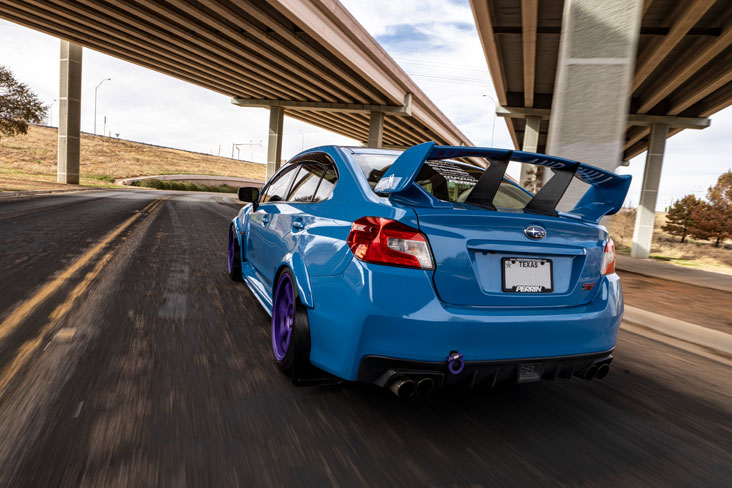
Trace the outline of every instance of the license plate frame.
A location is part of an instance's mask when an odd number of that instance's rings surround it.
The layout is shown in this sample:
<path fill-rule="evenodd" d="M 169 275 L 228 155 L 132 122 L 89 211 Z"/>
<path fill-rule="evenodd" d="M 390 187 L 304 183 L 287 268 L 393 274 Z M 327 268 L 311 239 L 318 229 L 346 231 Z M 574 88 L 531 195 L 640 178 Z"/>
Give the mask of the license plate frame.
<path fill-rule="evenodd" d="M 551 259 L 545 258 L 508 257 L 504 257 L 501 261 L 502 291 L 510 293 L 531 294 L 550 293 L 554 291 L 553 280 L 553 263 Z M 541 262 L 540 267 L 548 263 L 549 279 L 549 288 L 540 283 L 529 283 L 508 287 L 507 286 L 507 269 L 506 264 L 508 261 L 535 262 Z M 529 287 L 536 286 L 542 286 L 541 290 L 522 291 L 516 288 L 518 286 L 525 286 Z"/>

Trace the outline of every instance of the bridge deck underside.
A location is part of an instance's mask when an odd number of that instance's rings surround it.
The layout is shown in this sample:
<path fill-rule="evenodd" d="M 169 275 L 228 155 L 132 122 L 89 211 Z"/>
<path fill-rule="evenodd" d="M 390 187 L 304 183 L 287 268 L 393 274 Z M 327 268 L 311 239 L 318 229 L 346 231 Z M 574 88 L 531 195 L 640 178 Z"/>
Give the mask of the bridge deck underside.
<path fill-rule="evenodd" d="M 644 0 L 643 15 L 629 110 L 631 114 L 665 115 L 689 117 L 707 117 L 732 104 L 732 3 L 727 0 Z M 500 104 L 513 107 L 551 109 L 561 29 L 564 0 L 471 0 L 481 38 Z M 626 132 L 624 158 L 629 159 L 647 150 L 650 131 L 648 127 L 629 125 Z M 506 119 L 516 147 L 520 147 L 525 127 L 525 119 Z M 538 151 L 546 151 L 548 121 L 543 121 Z M 681 132 L 682 128 L 671 128 L 669 136 Z"/>
<path fill-rule="evenodd" d="M 214 91 L 232 97 L 399 106 L 408 92 L 413 96 L 413 116 L 386 116 L 383 144 L 401 146 L 432 140 L 450 144 L 470 143 L 466 137 L 452 124 L 363 28 L 338 2 L 281 0 L 265 2 L 261 0 L 167 0 L 0 0 L 0 17 Z M 369 114 L 298 110 L 287 110 L 288 115 L 363 142 L 368 140 Z"/>

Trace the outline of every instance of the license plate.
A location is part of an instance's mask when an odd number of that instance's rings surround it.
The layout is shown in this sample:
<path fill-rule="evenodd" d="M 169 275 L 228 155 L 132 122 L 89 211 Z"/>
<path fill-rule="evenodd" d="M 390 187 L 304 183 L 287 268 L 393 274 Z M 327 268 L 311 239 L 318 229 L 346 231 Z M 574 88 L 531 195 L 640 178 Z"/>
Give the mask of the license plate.
<path fill-rule="evenodd" d="M 526 258 L 518 258 L 508 257 L 502 259 L 503 271 L 503 292 L 526 293 L 547 293 L 553 291 L 552 261 L 548 259 Z"/>

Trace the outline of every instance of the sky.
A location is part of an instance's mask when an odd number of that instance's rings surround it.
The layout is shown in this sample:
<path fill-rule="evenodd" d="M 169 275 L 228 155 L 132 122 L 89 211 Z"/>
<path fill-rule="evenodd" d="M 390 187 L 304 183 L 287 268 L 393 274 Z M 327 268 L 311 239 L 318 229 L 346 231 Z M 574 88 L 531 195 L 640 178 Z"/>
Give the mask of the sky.
<path fill-rule="evenodd" d="M 233 143 L 240 144 L 238 157 L 262 163 L 266 160 L 267 109 L 235 107 L 227 97 L 88 49 L 84 49 L 82 89 L 82 131 L 93 132 L 95 87 L 106 78 L 112 78 L 97 89 L 97 132 L 102 133 L 107 116 L 106 133 L 137 141 L 231 157 Z M 340 0 L 446 115 L 475 145 L 512 148 L 512 143 L 504 120 L 495 118 L 495 93 L 474 23 L 468 0 Z M 732 111 L 731 107 L 713 116 L 711 127 L 702 131 L 686 130 L 668 140 L 657 207 L 660 211 L 674 200 L 690 193 L 703 196 L 719 175 L 732 167 Z M 57 39 L 0 19 L 0 65 L 8 66 L 19 80 L 29 85 L 52 109 L 51 126 L 58 124 L 59 43 Z M 289 158 L 305 148 L 328 144 L 358 144 L 355 140 L 285 117 L 282 158 Z M 629 167 L 620 167 L 617 172 L 634 175 L 626 205 L 637 206 L 645 161 L 645 153 L 631 160 Z M 508 173 L 517 176 L 518 167 L 511 167 Z"/>

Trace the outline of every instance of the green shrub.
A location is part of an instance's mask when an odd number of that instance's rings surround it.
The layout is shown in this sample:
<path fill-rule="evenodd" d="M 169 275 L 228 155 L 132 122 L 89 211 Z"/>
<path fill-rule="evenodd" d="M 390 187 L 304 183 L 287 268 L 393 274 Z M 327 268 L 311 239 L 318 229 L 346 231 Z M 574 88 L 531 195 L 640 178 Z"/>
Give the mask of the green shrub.
<path fill-rule="evenodd" d="M 238 189 L 227 185 L 220 185 L 216 186 L 210 185 L 202 185 L 186 182 L 151 179 L 147 179 L 145 180 L 138 180 L 131 183 L 132 186 L 151 188 L 162 190 L 185 191 L 200 191 L 211 192 L 232 193 L 236 193 Z"/>
<path fill-rule="evenodd" d="M 106 182 L 114 182 L 115 177 L 108 175 L 91 175 L 88 177 L 95 179 Z"/>

